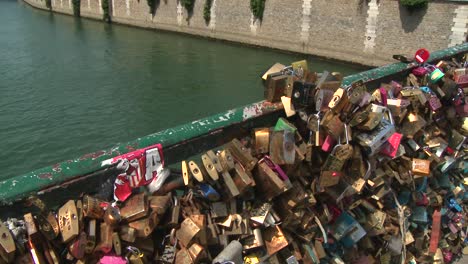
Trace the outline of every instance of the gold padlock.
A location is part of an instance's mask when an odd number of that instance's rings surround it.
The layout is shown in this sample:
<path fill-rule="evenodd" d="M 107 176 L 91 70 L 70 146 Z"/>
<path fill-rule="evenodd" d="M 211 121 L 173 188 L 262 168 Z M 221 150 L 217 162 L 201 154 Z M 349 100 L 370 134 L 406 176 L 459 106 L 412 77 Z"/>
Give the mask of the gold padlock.
<path fill-rule="evenodd" d="M 263 161 L 259 161 L 257 168 L 257 172 L 254 176 L 256 183 L 258 189 L 264 198 L 268 201 L 287 190 L 285 182 L 281 180 L 277 174 Z"/>
<path fill-rule="evenodd" d="M 231 175 L 228 171 L 223 171 L 221 174 L 225 184 L 228 190 L 231 197 L 235 197 L 239 195 L 240 193 L 240 192 L 235 183 Z"/>
<path fill-rule="evenodd" d="M 206 253 L 205 249 L 200 245 L 198 243 L 194 243 L 188 248 L 188 252 L 192 260 L 192 263 L 199 263 L 201 259 L 202 259 L 205 257 Z"/>
<path fill-rule="evenodd" d="M 218 157 L 219 163 L 220 164 L 222 168 L 222 172 L 226 172 L 234 168 L 234 159 L 231 153 L 228 149 L 224 149 L 217 152 L 216 155 Z"/>
<path fill-rule="evenodd" d="M 91 219 L 88 223 L 87 236 L 87 240 L 85 248 L 85 252 L 86 254 L 90 254 L 93 252 L 96 245 L 96 222 L 97 222 L 96 219 Z"/>
<path fill-rule="evenodd" d="M 102 206 L 102 205 L 107 204 L 102 200 L 98 199 L 89 195 L 84 195 L 83 200 L 83 213 L 85 217 L 97 219 L 102 219 L 104 215 L 105 212 Z"/>
<path fill-rule="evenodd" d="M 194 237 L 200 232 L 201 228 L 189 217 L 190 218 L 187 218 L 182 222 L 179 230 L 177 230 L 176 235 L 177 239 L 180 241 L 182 246 L 184 247 L 188 247 L 191 243 Z"/>
<path fill-rule="evenodd" d="M 126 201 L 125 202 L 123 206 L 120 210 L 120 214 L 123 220 L 125 220 L 129 222 L 134 221 L 147 215 L 149 211 L 149 206 L 147 198 L 145 194 L 146 193 L 140 193 L 132 196 Z"/>
<path fill-rule="evenodd" d="M 413 158 L 412 163 L 412 171 L 415 175 L 420 176 L 429 176 L 430 174 L 430 161 L 428 160 L 419 159 Z"/>
<path fill-rule="evenodd" d="M 288 246 L 288 242 L 281 229 L 279 226 L 270 226 L 265 229 L 263 235 L 263 239 L 264 239 L 268 254 L 272 255 L 284 248 Z"/>
<path fill-rule="evenodd" d="M 268 128 L 256 128 L 258 129 L 254 129 L 254 148 L 256 155 L 258 155 L 268 153 L 269 149 L 270 135 L 270 129 Z"/>
<path fill-rule="evenodd" d="M 0 220 L 0 259 L 2 259 L 8 263 L 11 263 L 14 259 L 16 248 L 15 243 L 11 234 L 7 227 Z"/>
<path fill-rule="evenodd" d="M 202 173 L 200 169 L 196 163 L 192 160 L 191 159 L 188 164 L 191 174 L 198 182 L 203 182 L 204 180 L 203 174 Z"/>
<path fill-rule="evenodd" d="M 175 264 L 192 264 L 195 262 L 193 262 L 187 249 L 185 248 L 181 248 L 176 254 L 175 260 Z"/>
<path fill-rule="evenodd" d="M 246 171 L 239 163 L 235 163 L 235 172 L 233 178 L 233 180 L 236 186 L 240 193 L 243 193 L 248 187 L 252 187 L 256 185 L 249 171 Z"/>
<path fill-rule="evenodd" d="M 233 139 L 229 144 L 228 142 L 227 146 L 233 156 L 237 161 L 241 163 L 244 168 L 248 171 L 250 171 L 254 168 L 257 163 L 258 159 L 254 158 L 251 154 L 249 149 L 242 145 L 240 141 L 238 139 Z"/>
<path fill-rule="evenodd" d="M 135 242 L 136 238 L 136 229 L 133 228 L 128 226 L 121 226 L 119 233 L 121 240 L 132 243 Z"/>
<path fill-rule="evenodd" d="M 203 154 L 201 157 L 205 169 L 210 177 L 213 181 L 217 181 L 219 179 L 219 175 L 217 170 L 214 164 L 212 159 L 206 154 Z"/>
<path fill-rule="evenodd" d="M 121 255 L 122 253 L 122 247 L 120 238 L 118 233 L 116 232 L 115 231 L 112 235 L 112 240 L 114 252 L 118 255 Z"/>
<path fill-rule="evenodd" d="M 70 244 L 69 243 L 68 251 L 74 258 L 78 259 L 82 259 L 84 256 L 86 247 L 87 239 L 86 234 L 85 232 L 81 232 L 79 236 Z"/>
<path fill-rule="evenodd" d="M 113 244 L 112 238 L 113 232 L 113 228 L 109 225 L 106 223 L 101 223 L 100 226 L 100 240 L 98 244 L 95 249 L 95 251 L 100 251 L 104 253 L 108 253 L 112 250 Z"/>
<path fill-rule="evenodd" d="M 129 227 L 134 228 L 136 231 L 136 236 L 145 238 L 149 236 L 153 231 L 156 226 L 159 222 L 159 218 L 155 212 L 153 212 L 147 217 L 145 217 L 135 221 L 128 223 Z"/>
<path fill-rule="evenodd" d="M 58 212 L 58 221 L 64 244 L 65 243 L 69 242 L 79 234 L 79 223 L 76 205 L 73 200 L 70 200 L 60 208 Z"/>
<path fill-rule="evenodd" d="M 157 213 L 159 216 L 163 216 L 169 208 L 170 207 L 172 202 L 171 203 L 172 198 L 171 194 L 168 194 L 164 196 L 151 196 L 147 199 L 149 199 L 150 207 L 152 211 Z"/>
<path fill-rule="evenodd" d="M 263 247 L 264 245 L 264 243 L 261 230 L 260 228 L 256 228 L 252 230 L 253 234 L 254 235 L 249 235 L 248 237 L 244 238 L 242 242 L 244 251 L 245 250 L 248 250 L 256 248 Z"/>

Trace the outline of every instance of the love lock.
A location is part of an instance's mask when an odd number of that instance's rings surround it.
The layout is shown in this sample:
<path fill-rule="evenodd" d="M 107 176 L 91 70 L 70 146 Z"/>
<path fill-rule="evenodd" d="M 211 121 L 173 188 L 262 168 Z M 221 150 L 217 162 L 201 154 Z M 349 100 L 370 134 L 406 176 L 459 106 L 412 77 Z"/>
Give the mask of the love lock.
<path fill-rule="evenodd" d="M 242 235 L 247 233 L 247 226 L 241 215 L 237 214 L 235 214 L 230 216 L 231 218 L 231 225 L 230 229 L 225 230 L 225 234 L 228 235 Z"/>

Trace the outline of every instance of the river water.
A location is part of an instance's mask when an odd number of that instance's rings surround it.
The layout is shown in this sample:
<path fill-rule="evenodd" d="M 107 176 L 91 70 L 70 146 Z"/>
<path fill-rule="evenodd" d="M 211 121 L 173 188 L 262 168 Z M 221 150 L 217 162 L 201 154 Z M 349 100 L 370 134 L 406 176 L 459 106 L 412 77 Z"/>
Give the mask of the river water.
<path fill-rule="evenodd" d="M 125 142 L 154 132 L 262 99 L 263 90 L 259 76 L 267 68 L 275 62 L 287 63 L 306 58 L 313 70 L 339 71 L 347 75 L 363 69 L 355 66 L 324 61 L 313 57 L 239 45 L 171 33 L 146 30 L 88 20 L 37 10 L 19 1 L 0 0 L 0 169 L 0 179 L 17 175 L 90 152 L 109 147 L 118 142 Z"/>

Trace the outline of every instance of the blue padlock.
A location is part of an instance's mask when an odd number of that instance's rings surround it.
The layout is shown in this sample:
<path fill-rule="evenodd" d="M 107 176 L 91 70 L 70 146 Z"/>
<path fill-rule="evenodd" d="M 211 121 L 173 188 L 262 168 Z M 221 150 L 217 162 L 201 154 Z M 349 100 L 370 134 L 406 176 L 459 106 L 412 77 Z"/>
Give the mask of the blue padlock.
<path fill-rule="evenodd" d="M 462 211 L 462 207 L 459 205 L 455 199 L 451 198 L 452 199 L 449 199 L 448 207 L 452 209 L 458 211 L 456 212 L 460 212 Z"/>
<path fill-rule="evenodd" d="M 203 196 L 210 201 L 214 202 L 219 200 L 220 199 L 220 195 L 211 185 L 203 183 L 200 183 L 199 185 L 200 191 Z"/>

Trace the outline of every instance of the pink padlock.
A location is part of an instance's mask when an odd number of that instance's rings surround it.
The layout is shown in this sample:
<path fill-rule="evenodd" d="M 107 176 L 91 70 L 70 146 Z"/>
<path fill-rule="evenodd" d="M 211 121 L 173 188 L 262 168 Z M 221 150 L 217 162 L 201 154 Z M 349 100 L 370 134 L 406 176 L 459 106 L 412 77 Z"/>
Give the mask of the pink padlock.
<path fill-rule="evenodd" d="M 101 264 L 127 264 L 127 262 L 123 257 L 114 255 L 106 255 L 102 257 L 99 262 Z"/>
<path fill-rule="evenodd" d="M 388 140 L 384 147 L 382 148 L 381 153 L 393 158 L 395 157 L 401 142 L 402 136 L 402 134 L 398 133 L 394 133 Z"/>
<path fill-rule="evenodd" d="M 382 103 L 383 106 L 387 106 L 388 93 L 386 89 L 382 87 L 380 88 L 379 89 L 381 97 Z"/>
<path fill-rule="evenodd" d="M 444 262 L 446 263 L 450 263 L 452 261 L 453 255 L 451 251 L 447 249 L 445 249 L 441 252 L 443 253 Z"/>
<path fill-rule="evenodd" d="M 335 139 L 333 137 L 329 135 L 328 134 L 324 141 L 322 145 L 322 150 L 325 152 L 329 152 L 331 151 L 333 147 L 336 143 Z"/>
<path fill-rule="evenodd" d="M 428 72 L 426 68 L 422 67 L 416 67 L 418 68 L 414 68 L 412 71 L 412 75 L 413 73 L 414 75 L 419 77 L 423 76 Z"/>

